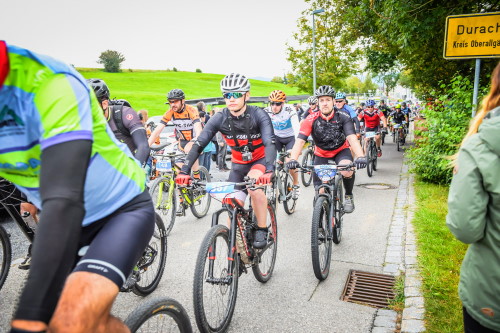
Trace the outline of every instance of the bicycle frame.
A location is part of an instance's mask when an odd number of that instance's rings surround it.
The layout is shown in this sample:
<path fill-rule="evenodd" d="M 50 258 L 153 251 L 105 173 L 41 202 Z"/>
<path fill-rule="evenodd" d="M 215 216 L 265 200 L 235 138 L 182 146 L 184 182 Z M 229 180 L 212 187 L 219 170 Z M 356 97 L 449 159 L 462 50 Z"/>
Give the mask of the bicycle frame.
<path fill-rule="evenodd" d="M 13 193 L 13 192 L 6 196 L 3 194 L 0 195 L 0 203 L 8 213 L 9 215 L 16 223 L 20 228 L 23 233 L 31 243 L 33 242 L 35 233 L 34 231 L 26 222 L 22 217 L 14 204 L 9 204 L 5 202 Z M 19 200 L 20 203 L 24 200 L 22 200 L 15 198 L 15 200 Z"/>

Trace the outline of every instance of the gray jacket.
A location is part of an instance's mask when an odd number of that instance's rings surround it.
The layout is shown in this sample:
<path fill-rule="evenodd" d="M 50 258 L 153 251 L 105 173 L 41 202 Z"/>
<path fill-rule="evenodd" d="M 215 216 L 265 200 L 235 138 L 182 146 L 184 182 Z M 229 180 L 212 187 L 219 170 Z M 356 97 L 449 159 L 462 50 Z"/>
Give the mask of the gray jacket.
<path fill-rule="evenodd" d="M 460 149 L 458 157 L 458 171 L 453 177 L 449 192 L 448 205 L 447 225 L 456 238 L 465 243 L 470 244 L 461 267 L 459 289 L 459 294 L 463 304 L 469 314 L 484 326 L 500 332 L 500 115 L 500 107 L 490 111 L 490 117 L 485 118 L 477 133 L 469 138 Z"/>

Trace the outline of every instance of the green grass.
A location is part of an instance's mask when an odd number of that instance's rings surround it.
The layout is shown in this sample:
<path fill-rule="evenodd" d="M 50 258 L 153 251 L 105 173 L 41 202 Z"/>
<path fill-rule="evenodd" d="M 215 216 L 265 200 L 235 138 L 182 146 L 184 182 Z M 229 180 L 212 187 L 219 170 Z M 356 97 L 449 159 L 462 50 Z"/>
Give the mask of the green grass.
<path fill-rule="evenodd" d="M 99 78 L 104 80 L 108 86 L 110 90 L 112 98 L 120 98 L 128 100 L 135 110 L 147 109 L 150 116 L 163 114 L 168 107 L 164 104 L 166 101 L 166 95 L 171 89 L 178 88 L 182 89 L 186 95 L 186 99 L 193 99 L 215 97 L 221 96 L 220 88 L 219 84 L 224 75 L 220 74 L 213 74 L 189 72 L 155 71 L 139 70 L 133 70 L 133 72 L 126 70 L 120 73 L 109 73 L 96 69 L 77 68 L 80 73 L 86 78 Z M 254 80 L 250 80 L 252 86 L 251 91 L 251 96 L 268 96 L 270 92 L 276 89 L 282 90 L 288 95 L 298 95 L 303 94 L 296 88 L 277 83 Z"/>
<path fill-rule="evenodd" d="M 422 273 L 426 312 L 425 317 L 427 332 L 445 333 L 450 332 L 463 332 L 462 313 L 462 306 L 458 296 L 458 287 L 460 266 L 464 256 L 467 246 L 455 239 L 446 226 L 447 205 L 448 187 L 419 182 L 414 185 L 417 201 L 417 208 L 413 222 L 416 232 L 419 256 L 418 261 Z"/>
<path fill-rule="evenodd" d="M 404 310 L 405 304 L 404 288 L 405 286 L 405 278 L 404 274 L 397 276 L 394 287 L 394 290 L 396 294 L 394 298 L 394 299 L 389 302 L 389 308 L 400 313 Z"/>

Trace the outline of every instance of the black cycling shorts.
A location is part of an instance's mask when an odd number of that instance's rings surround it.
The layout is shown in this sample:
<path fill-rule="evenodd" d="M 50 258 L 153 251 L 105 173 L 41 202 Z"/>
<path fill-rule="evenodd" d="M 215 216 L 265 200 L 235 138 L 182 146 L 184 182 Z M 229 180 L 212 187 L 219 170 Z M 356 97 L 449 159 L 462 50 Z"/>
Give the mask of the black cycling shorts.
<path fill-rule="evenodd" d="M 110 215 L 82 228 L 79 247 L 78 261 L 74 270 L 96 273 L 109 279 L 121 288 L 146 248 L 153 234 L 155 222 L 155 211 L 149 192 L 145 191 Z"/>
<path fill-rule="evenodd" d="M 288 151 L 292 149 L 295 142 L 295 137 L 293 136 L 288 137 L 284 138 L 279 137 L 275 136 L 275 143 L 277 152 L 281 152 L 284 146 L 286 149 L 286 151 Z"/>
<path fill-rule="evenodd" d="M 348 160 L 352 162 L 353 160 L 352 154 L 349 148 L 347 148 L 342 150 L 333 157 L 328 158 L 315 155 L 314 154 L 314 158 L 313 165 L 321 165 L 328 164 L 328 161 L 334 160 L 336 164 L 338 164 L 343 160 Z M 316 187 L 322 184 L 322 182 L 313 170 L 313 183 L 315 187 Z"/>
<path fill-rule="evenodd" d="M 365 127 L 365 132 L 379 132 L 380 128 L 380 126 L 377 126 L 372 128 L 368 127 Z"/>

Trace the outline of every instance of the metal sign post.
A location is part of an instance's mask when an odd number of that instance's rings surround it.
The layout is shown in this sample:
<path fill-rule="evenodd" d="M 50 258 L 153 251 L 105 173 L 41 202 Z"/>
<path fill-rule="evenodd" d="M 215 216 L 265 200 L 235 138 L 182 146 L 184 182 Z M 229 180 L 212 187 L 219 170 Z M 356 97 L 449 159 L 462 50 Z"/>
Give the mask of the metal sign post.
<path fill-rule="evenodd" d="M 469 14 L 448 16 L 446 20 L 446 28 L 443 55 L 445 59 L 476 59 L 475 69 L 472 116 L 475 116 L 477 105 L 480 71 L 480 58 L 491 58 L 500 57 L 500 12 L 495 12 L 491 13 Z"/>

